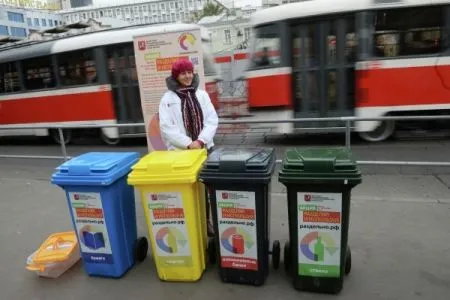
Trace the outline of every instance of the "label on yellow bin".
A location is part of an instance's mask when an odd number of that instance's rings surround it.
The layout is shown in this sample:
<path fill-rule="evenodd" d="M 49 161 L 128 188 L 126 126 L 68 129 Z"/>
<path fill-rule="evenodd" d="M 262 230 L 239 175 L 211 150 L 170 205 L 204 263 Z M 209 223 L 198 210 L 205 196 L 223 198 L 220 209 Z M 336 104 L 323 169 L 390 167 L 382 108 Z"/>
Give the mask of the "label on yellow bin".
<path fill-rule="evenodd" d="M 147 194 L 147 205 L 152 222 L 151 226 L 155 237 L 156 245 L 156 253 L 161 263 L 164 267 L 188 267 L 192 266 L 192 262 L 191 251 L 188 239 L 188 234 L 187 227 L 181 194 L 177 192 L 166 192 L 162 193 L 151 193 Z"/>

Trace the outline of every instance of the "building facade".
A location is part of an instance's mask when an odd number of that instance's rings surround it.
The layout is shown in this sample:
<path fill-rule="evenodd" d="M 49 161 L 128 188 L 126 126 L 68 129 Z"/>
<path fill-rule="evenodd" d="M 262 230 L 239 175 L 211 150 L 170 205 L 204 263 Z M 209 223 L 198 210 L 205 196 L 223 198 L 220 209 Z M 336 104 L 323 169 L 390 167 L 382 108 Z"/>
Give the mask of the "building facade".
<path fill-rule="evenodd" d="M 217 16 L 208 16 L 201 19 L 198 24 L 204 27 L 208 30 L 211 42 L 210 47 L 212 52 L 217 53 L 236 50 L 243 50 L 247 49 L 249 41 L 251 37 L 251 32 L 250 17 L 252 13 L 258 10 L 258 8 L 252 7 L 246 7 L 227 12 Z"/>
<path fill-rule="evenodd" d="M 148 24 L 166 22 L 188 22 L 192 20 L 192 14 L 203 9 L 206 3 L 214 0 L 154 0 L 129 4 L 110 6 L 87 6 L 62 10 L 60 13 L 64 21 L 68 23 L 80 22 L 86 21 L 90 18 L 99 18 L 103 17 L 116 18 L 126 21 L 133 25 L 140 24 Z M 66 8 L 70 0 L 63 0 L 62 5 Z"/>
<path fill-rule="evenodd" d="M 22 39 L 27 37 L 31 30 L 43 30 L 62 25 L 63 25 L 62 17 L 54 12 L 34 9 L 27 9 L 3 5 L 0 5 L 0 38 L 5 39 L 9 38 L 16 39 Z"/>

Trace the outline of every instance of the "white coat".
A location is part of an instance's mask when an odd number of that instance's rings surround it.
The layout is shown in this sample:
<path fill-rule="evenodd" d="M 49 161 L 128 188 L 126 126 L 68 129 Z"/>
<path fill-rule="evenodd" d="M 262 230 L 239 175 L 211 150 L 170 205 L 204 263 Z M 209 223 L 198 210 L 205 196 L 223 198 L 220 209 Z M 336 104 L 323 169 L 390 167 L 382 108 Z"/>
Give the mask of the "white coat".
<path fill-rule="evenodd" d="M 185 149 L 194 141 L 187 135 L 184 125 L 181 109 L 181 98 L 174 92 L 169 89 L 163 96 L 160 102 L 159 109 L 159 119 L 161 136 L 168 150 Z M 213 139 L 216 133 L 218 126 L 218 117 L 214 107 L 208 94 L 204 90 L 196 89 L 196 96 L 200 104 L 203 114 L 203 119 L 204 126 L 198 138 L 198 139 L 204 143 L 207 149 L 209 149 L 215 145 Z"/>

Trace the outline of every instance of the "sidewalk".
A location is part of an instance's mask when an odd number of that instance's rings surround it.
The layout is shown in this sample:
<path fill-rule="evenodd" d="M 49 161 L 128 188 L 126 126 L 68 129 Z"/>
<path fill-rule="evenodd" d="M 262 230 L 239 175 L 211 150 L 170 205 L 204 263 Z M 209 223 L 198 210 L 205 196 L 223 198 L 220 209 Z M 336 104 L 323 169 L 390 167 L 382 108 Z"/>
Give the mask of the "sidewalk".
<path fill-rule="evenodd" d="M 46 178 L 31 174 L 2 171 L 0 175 L 0 232 L 2 268 L 2 279 L 0 285 L 5 300 L 34 299 L 121 299 L 156 299 L 160 300 L 191 299 L 199 300 L 252 299 L 270 300 L 327 299 L 367 300 L 378 299 L 406 300 L 417 299 L 447 299 L 450 291 L 450 220 L 450 176 L 410 176 L 376 175 L 364 176 L 363 183 L 353 191 L 349 240 L 352 248 L 353 262 L 352 272 L 345 282 L 343 292 L 338 297 L 298 292 L 292 288 L 281 267 L 277 272 L 272 269 L 266 284 L 259 288 L 221 283 L 216 271 L 211 267 L 199 282 L 190 284 L 180 283 L 164 283 L 159 281 L 151 256 L 143 263 L 134 268 L 122 280 L 89 278 L 84 272 L 80 263 L 57 280 L 42 279 L 24 269 L 26 257 L 36 249 L 50 233 L 72 229 L 65 196 L 62 190 L 51 185 Z M 283 245 L 288 236 L 286 199 L 284 187 L 274 177 L 272 189 L 271 239 L 279 239 Z M 148 235 L 141 204 L 137 201 L 139 234 Z"/>

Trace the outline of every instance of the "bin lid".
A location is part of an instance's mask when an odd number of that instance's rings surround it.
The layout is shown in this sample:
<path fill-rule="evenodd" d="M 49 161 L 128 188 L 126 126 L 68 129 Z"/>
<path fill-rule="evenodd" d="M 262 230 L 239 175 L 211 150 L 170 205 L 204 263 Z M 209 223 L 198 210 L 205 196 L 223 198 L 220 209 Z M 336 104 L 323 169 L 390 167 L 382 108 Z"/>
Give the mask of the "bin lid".
<path fill-rule="evenodd" d="M 118 179 L 127 174 L 131 170 L 131 166 L 139 159 L 139 152 L 89 152 L 76 157 L 64 163 L 58 167 L 52 177 L 52 183 L 59 185 L 109 185 L 113 183 Z"/>
<path fill-rule="evenodd" d="M 55 233 L 49 236 L 40 247 L 36 252 L 33 261 L 36 264 L 42 264 L 65 261 L 69 258 L 73 251 L 78 251 L 78 244 L 77 237 L 74 231 L 65 232 Z"/>
<path fill-rule="evenodd" d="M 239 148 L 222 147 L 218 148 L 210 154 L 200 174 L 200 180 L 205 181 L 219 179 L 246 180 L 248 179 L 253 180 L 256 178 L 266 179 L 271 177 L 273 172 L 275 162 L 274 149 L 272 148 L 259 148 L 255 147 L 249 148 Z"/>
<path fill-rule="evenodd" d="M 145 156 L 137 163 L 132 167 L 132 171 L 128 176 L 128 184 L 133 185 L 162 184 L 189 183 L 197 182 L 198 172 L 207 157 L 207 153 L 206 149 L 194 149 L 192 150 L 185 150 L 153 151 Z"/>
<path fill-rule="evenodd" d="M 313 148 L 293 149 L 286 151 L 279 174 L 279 180 L 287 182 L 301 181 L 301 183 L 319 180 L 340 181 L 346 181 L 350 184 L 357 184 L 361 182 L 361 173 L 356 162 L 353 158 L 351 152 L 345 148 L 338 147 L 336 148 Z"/>

